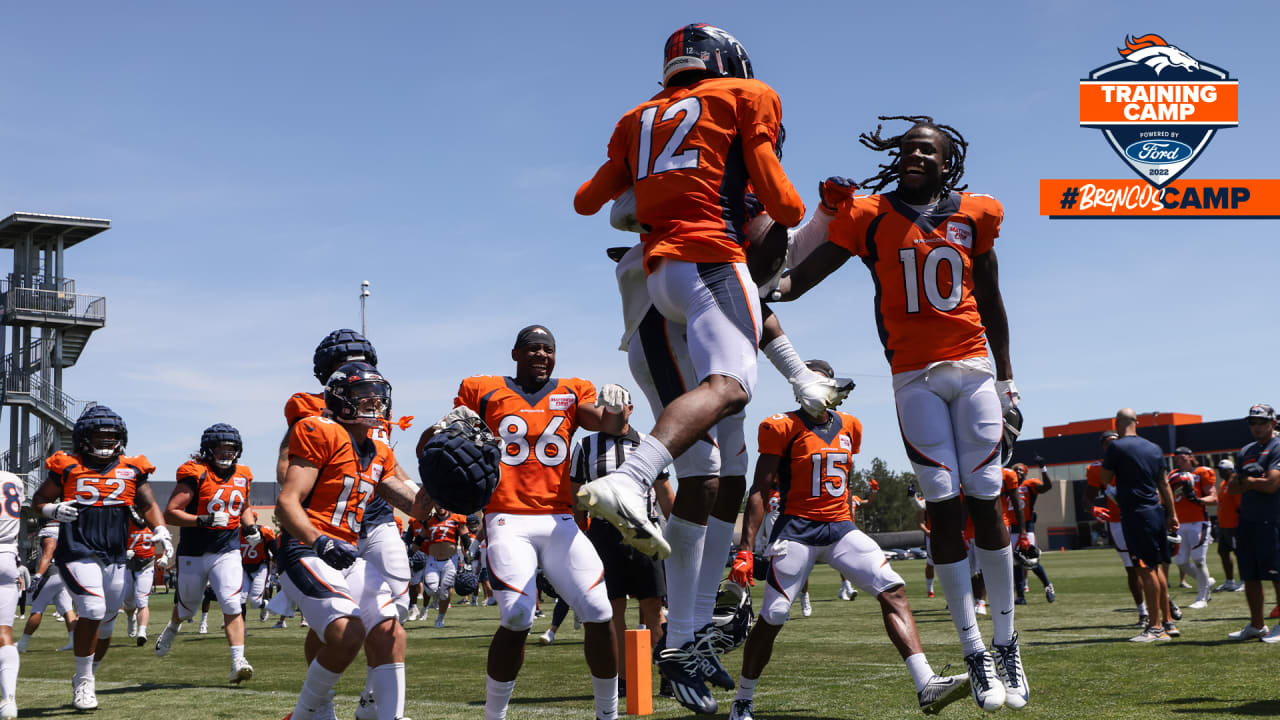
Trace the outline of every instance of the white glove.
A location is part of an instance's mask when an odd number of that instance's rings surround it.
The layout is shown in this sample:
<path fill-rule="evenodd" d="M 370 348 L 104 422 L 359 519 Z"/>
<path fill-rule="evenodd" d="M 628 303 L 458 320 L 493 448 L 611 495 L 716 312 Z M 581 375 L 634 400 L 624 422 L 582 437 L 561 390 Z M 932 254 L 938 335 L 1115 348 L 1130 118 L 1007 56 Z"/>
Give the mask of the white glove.
<path fill-rule="evenodd" d="M 1000 399 L 1002 409 L 1002 413 L 1007 412 L 1012 407 L 1017 406 L 1020 401 L 1020 395 L 1014 383 L 1013 379 L 1007 380 L 996 380 L 995 387 Z"/>
<path fill-rule="evenodd" d="M 595 405 L 602 408 L 607 412 L 614 414 L 621 414 L 631 403 L 630 393 L 620 385 L 610 383 L 603 386 L 599 389 Z"/>
<path fill-rule="evenodd" d="M 79 513 L 78 506 L 72 502 L 60 502 L 58 503 L 49 503 L 43 506 L 42 511 L 42 515 L 47 518 L 55 520 L 59 522 L 71 522 L 77 519 Z"/>
<path fill-rule="evenodd" d="M 255 525 L 251 531 L 245 533 L 243 539 L 244 543 L 250 546 L 255 545 L 261 541 L 262 537 L 259 527 Z"/>
<path fill-rule="evenodd" d="M 1104 489 L 1104 494 L 1109 498 L 1115 501 L 1116 497 L 1116 486 L 1113 484 L 1108 484 Z"/>
<path fill-rule="evenodd" d="M 175 549 L 172 541 L 172 537 L 167 527 L 162 525 L 151 530 L 152 540 L 156 550 L 157 556 L 157 563 L 162 569 L 171 567 L 175 556 Z"/>
<path fill-rule="evenodd" d="M 459 406 L 454 408 L 432 427 L 442 430 L 454 422 L 461 421 L 469 425 L 474 425 L 477 423 L 484 424 L 479 415 L 468 407 L 464 406 Z"/>
<path fill-rule="evenodd" d="M 229 525 L 230 519 L 230 514 L 224 511 L 218 511 L 198 516 L 197 523 L 197 527 L 201 527 L 225 529 Z"/>
<path fill-rule="evenodd" d="M 646 232 L 645 228 L 641 225 L 636 216 L 636 201 L 633 187 L 629 187 L 613 201 L 610 212 L 610 224 L 615 229 L 628 232 L 642 233 Z"/>
<path fill-rule="evenodd" d="M 834 380 L 809 370 L 806 374 L 801 374 L 792 382 L 795 397 L 804 411 L 812 417 L 819 418 L 824 417 L 826 409 L 838 407 L 846 398 L 849 392 L 840 390 Z"/>
<path fill-rule="evenodd" d="M 128 549 L 126 552 L 126 560 L 131 560 L 135 557 L 135 553 L 133 549 Z"/>

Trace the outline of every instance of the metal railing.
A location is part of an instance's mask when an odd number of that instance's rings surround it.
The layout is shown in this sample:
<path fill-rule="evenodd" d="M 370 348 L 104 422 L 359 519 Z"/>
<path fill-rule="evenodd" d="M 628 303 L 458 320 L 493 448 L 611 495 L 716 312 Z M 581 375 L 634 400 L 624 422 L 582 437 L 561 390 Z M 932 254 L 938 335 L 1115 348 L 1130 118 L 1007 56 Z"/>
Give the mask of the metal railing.
<path fill-rule="evenodd" d="M 36 269 L 30 281 L 24 276 L 9 273 L 5 279 L 0 279 L 0 292 L 4 292 L 13 287 L 26 287 L 34 289 L 54 291 L 68 293 L 75 293 L 75 279 L 64 278 L 60 283 L 53 281 L 46 281 L 44 277 L 44 265 Z"/>
<path fill-rule="evenodd" d="M 40 434 L 27 439 L 25 444 L 26 462 L 19 464 L 19 458 L 15 456 L 12 451 L 7 451 L 0 455 L 0 469 L 19 474 L 29 472 L 37 469 L 47 456 L 48 448 Z"/>
<path fill-rule="evenodd" d="M 12 395 L 25 395 L 30 397 L 35 404 L 42 406 L 44 413 L 62 425 L 70 427 L 87 408 L 97 404 L 93 402 L 78 401 L 54 385 L 46 381 L 37 373 L 24 372 L 21 368 L 5 366 L 0 372 L 3 377 L 3 384 L 6 401 Z"/>
<path fill-rule="evenodd" d="M 27 367 L 38 368 L 43 360 L 42 353 L 42 338 L 38 338 L 33 341 L 29 347 L 27 362 Z M 20 371 L 22 367 L 22 359 L 17 350 L 3 356 L 3 368 L 9 370 Z"/>
<path fill-rule="evenodd" d="M 17 287 L 10 286 L 0 294 L 0 313 L 32 313 L 89 320 L 105 320 L 105 297 L 48 290 Z"/>

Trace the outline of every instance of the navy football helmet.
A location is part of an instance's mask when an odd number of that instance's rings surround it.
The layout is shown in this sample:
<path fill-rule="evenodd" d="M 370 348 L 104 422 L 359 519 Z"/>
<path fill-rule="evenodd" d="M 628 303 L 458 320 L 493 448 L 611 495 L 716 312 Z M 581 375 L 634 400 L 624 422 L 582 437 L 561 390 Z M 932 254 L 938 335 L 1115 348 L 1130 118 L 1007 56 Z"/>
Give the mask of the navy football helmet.
<path fill-rule="evenodd" d="M 1012 460 L 1015 444 L 1020 434 L 1023 424 L 1023 415 L 1017 407 L 1013 406 L 1003 413 L 1003 432 L 999 448 L 1000 452 L 1001 465 L 1007 467 Z"/>
<path fill-rule="evenodd" d="M 102 459 L 114 458 L 121 455 L 127 443 L 127 428 L 122 418 L 106 405 L 95 405 L 85 410 L 73 426 L 73 445 L 76 452 L 85 453 L 91 457 Z"/>
<path fill-rule="evenodd" d="M 720 583 L 714 606 L 712 619 L 713 623 L 719 630 L 719 635 L 716 639 L 717 651 L 723 653 L 741 646 L 746 640 L 755 620 L 750 593 L 732 581 L 725 580 Z"/>
<path fill-rule="evenodd" d="M 229 424 L 223 423 L 217 423 L 205 429 L 202 434 L 200 444 L 200 455 L 203 460 L 220 468 L 225 469 L 232 467 L 241 456 L 243 449 L 242 440 L 237 428 Z M 215 449 L 222 444 L 231 444 L 235 449 L 234 457 L 219 459 L 215 455 Z"/>
<path fill-rule="evenodd" d="M 674 75 L 691 70 L 700 70 L 712 77 L 731 77 L 749 79 L 754 77 L 751 62 L 743 45 L 729 33 L 717 27 L 701 23 L 694 23 L 681 28 L 673 33 L 666 42 L 664 52 L 663 82 L 664 87 Z"/>
<path fill-rule="evenodd" d="M 390 417 L 392 403 L 391 398 L 391 386 L 372 364 L 365 362 L 355 361 L 341 364 L 329 377 L 325 386 L 324 396 L 326 408 L 330 411 L 335 419 L 342 423 L 375 427 Z"/>
<path fill-rule="evenodd" d="M 500 479 L 501 453 L 500 443 L 483 422 L 476 418 L 473 422 L 457 419 L 438 431 L 427 441 L 419 455 L 419 476 L 423 489 L 439 506 L 460 514 L 470 515 L 483 509 L 488 503 Z"/>
<path fill-rule="evenodd" d="M 453 589 L 458 595 L 463 597 L 476 594 L 479 588 L 479 580 L 477 575 L 469 571 L 463 570 L 456 573 Z"/>
<path fill-rule="evenodd" d="M 318 382 L 326 383 L 338 366 L 349 361 L 362 361 L 377 367 L 377 356 L 374 347 L 361 333 L 350 329 L 339 329 L 328 334 L 315 349 L 313 356 L 313 370 Z"/>
<path fill-rule="evenodd" d="M 1041 556 L 1041 552 L 1037 546 L 1033 545 L 1029 545 L 1024 548 L 1019 548 L 1015 542 L 1012 551 L 1014 562 L 1027 569 L 1031 569 L 1039 565 Z"/>

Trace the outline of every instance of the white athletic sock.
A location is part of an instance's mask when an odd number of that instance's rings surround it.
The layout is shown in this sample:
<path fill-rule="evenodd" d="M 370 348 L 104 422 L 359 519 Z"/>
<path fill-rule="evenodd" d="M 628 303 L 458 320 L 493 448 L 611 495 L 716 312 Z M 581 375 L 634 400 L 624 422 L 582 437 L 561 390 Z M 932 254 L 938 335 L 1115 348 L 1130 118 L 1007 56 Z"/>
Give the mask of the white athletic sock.
<path fill-rule="evenodd" d="M 229 647 L 233 663 L 239 660 L 244 660 L 244 645 L 234 645 Z"/>
<path fill-rule="evenodd" d="M 14 699 L 16 695 L 16 681 L 20 663 L 19 654 L 16 647 L 11 644 L 0 648 L 0 698 L 9 699 Z"/>
<path fill-rule="evenodd" d="M 665 535 L 673 550 L 665 562 L 668 605 L 668 634 L 665 645 L 669 648 L 679 648 L 691 641 L 696 630 L 695 607 L 698 570 L 702 560 L 706 530 L 706 526 L 672 515 L 665 530 Z"/>
<path fill-rule="evenodd" d="M 1206 564 L 1202 561 L 1197 561 L 1192 565 L 1197 582 L 1197 600 L 1205 600 L 1211 595 L 1210 578 Z"/>
<path fill-rule="evenodd" d="M 712 621 L 716 597 L 720 583 L 724 576 L 724 564 L 726 549 L 732 543 L 734 525 L 714 517 L 708 517 L 701 561 L 699 566 L 694 613 L 695 629 L 699 629 Z"/>
<path fill-rule="evenodd" d="M 927 592 L 934 592 L 935 581 L 934 578 L 926 578 L 926 588 Z"/>
<path fill-rule="evenodd" d="M 375 668 L 366 665 L 366 681 L 363 693 L 369 697 L 373 697 L 373 669 Z"/>
<path fill-rule="evenodd" d="M 505 720 L 510 699 L 513 693 L 515 681 L 498 681 L 486 675 L 486 687 L 485 720 Z"/>
<path fill-rule="evenodd" d="M 147 624 L 137 626 L 137 634 L 143 636 L 147 636 Z"/>
<path fill-rule="evenodd" d="M 313 660 L 309 667 L 304 684 L 300 690 L 294 712 L 297 717 L 306 718 L 312 718 L 316 709 L 322 706 L 330 700 L 330 693 L 340 678 L 342 674 L 330 671 L 320 665 L 318 661 Z"/>
<path fill-rule="evenodd" d="M 975 547 L 987 589 L 993 627 L 993 644 L 1008 645 L 1012 642 L 1014 630 L 1014 599 L 1012 553 L 1011 546 L 1007 545 L 997 550 L 991 550 Z"/>
<path fill-rule="evenodd" d="M 758 682 L 758 678 L 752 679 L 740 675 L 737 687 L 737 692 L 734 700 L 753 700 L 755 687 Z"/>
<path fill-rule="evenodd" d="M 657 476 L 674 461 L 670 453 L 661 442 L 650 435 L 645 437 L 623 464 L 618 468 L 618 472 L 635 480 L 646 491 L 653 486 Z"/>
<path fill-rule="evenodd" d="M 20 639 L 21 643 L 25 645 L 29 643 L 32 636 L 33 635 L 24 633 Z"/>
<path fill-rule="evenodd" d="M 201 625 L 206 625 L 208 620 L 209 612 L 201 612 Z"/>
<path fill-rule="evenodd" d="M 597 720 L 616 720 L 618 716 L 618 677 L 601 678 L 591 675 Z"/>
<path fill-rule="evenodd" d="M 1137 609 L 1140 615 L 1146 615 L 1148 614 L 1146 606 L 1145 601 L 1137 604 Z"/>
<path fill-rule="evenodd" d="M 376 703 L 378 720 L 395 720 L 403 716 L 405 701 L 405 670 L 404 663 L 388 663 L 370 669 L 369 675 L 373 693 Z"/>
<path fill-rule="evenodd" d="M 916 653 L 905 658 L 905 663 L 915 685 L 917 692 L 922 691 L 934 674 L 932 669 L 928 662 L 924 653 Z"/>
<path fill-rule="evenodd" d="M 949 611 L 958 634 L 962 648 L 962 657 L 985 650 L 981 635 L 978 629 L 968 561 L 962 560 L 954 563 L 935 563 L 935 574 L 942 586 L 948 605 Z"/>
<path fill-rule="evenodd" d="M 90 655 L 84 657 L 76 656 L 74 660 L 75 666 L 74 678 L 79 679 L 93 677 L 94 656 Z"/>

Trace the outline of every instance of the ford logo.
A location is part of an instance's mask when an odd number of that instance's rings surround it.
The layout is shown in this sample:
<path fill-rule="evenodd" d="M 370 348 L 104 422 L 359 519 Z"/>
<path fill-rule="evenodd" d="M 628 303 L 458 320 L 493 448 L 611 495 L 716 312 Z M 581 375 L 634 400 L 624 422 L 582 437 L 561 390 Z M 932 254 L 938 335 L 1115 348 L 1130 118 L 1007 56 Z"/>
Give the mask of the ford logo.
<path fill-rule="evenodd" d="M 1169 164 L 1181 162 L 1190 158 L 1193 153 L 1191 146 L 1181 142 L 1173 140 L 1161 139 L 1163 140 L 1144 140 L 1131 144 L 1125 148 L 1125 155 L 1131 160 L 1148 164 Z"/>

